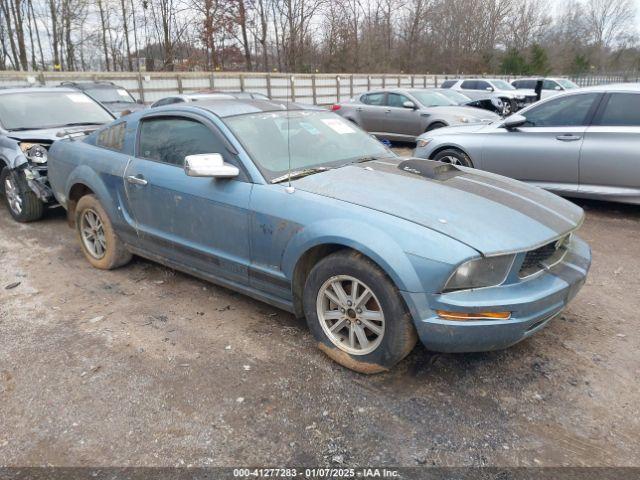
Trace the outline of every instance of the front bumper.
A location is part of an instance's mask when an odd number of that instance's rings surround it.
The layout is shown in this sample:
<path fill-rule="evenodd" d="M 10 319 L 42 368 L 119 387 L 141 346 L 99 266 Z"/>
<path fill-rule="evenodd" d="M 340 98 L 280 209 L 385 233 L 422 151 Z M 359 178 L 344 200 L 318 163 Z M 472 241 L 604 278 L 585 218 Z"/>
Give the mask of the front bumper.
<path fill-rule="evenodd" d="M 402 292 L 405 300 L 411 311 L 418 334 L 425 347 L 431 350 L 443 352 L 471 352 L 488 351 L 506 348 L 532 335 L 543 328 L 551 319 L 558 315 L 575 296 L 584 283 L 591 263 L 590 246 L 574 235 L 565 258 L 551 269 L 535 276 L 512 284 L 444 294 L 432 294 Z M 512 311 L 510 320 L 449 321 L 438 317 L 434 310 L 442 310 L 472 313 L 482 311 Z"/>

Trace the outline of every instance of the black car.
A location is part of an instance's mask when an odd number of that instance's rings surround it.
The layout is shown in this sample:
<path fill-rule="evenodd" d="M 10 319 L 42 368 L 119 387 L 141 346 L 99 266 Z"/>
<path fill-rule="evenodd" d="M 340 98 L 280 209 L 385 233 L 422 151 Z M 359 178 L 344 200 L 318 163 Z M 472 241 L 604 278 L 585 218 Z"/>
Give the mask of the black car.
<path fill-rule="evenodd" d="M 127 111 L 131 112 L 143 109 L 145 108 L 142 101 L 135 99 L 128 90 L 109 81 L 79 81 L 75 82 L 67 81 L 60 84 L 61 87 L 72 88 L 83 92 L 102 104 L 113 113 L 118 116 Z"/>
<path fill-rule="evenodd" d="M 490 111 L 502 116 L 505 114 L 505 104 L 498 96 L 489 94 L 483 97 L 480 97 L 474 100 L 468 97 L 460 92 L 444 87 L 445 82 L 443 82 L 443 86 L 440 88 L 432 89 L 444 95 L 451 100 L 455 101 L 458 105 L 478 108 Z"/>

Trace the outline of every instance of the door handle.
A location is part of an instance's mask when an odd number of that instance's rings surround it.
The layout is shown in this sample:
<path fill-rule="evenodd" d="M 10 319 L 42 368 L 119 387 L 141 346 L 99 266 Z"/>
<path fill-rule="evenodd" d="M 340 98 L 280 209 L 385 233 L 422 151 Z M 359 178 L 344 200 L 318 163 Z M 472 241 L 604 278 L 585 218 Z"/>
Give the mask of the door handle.
<path fill-rule="evenodd" d="M 581 139 L 582 137 L 577 135 L 569 134 L 564 134 L 566 135 L 560 135 L 556 136 L 557 140 L 566 142 L 577 141 Z"/>
<path fill-rule="evenodd" d="M 362 107 L 358 107 L 357 106 L 356 111 L 363 111 L 363 108 Z"/>
<path fill-rule="evenodd" d="M 128 183 L 141 186 L 146 186 L 149 182 L 142 177 L 138 176 L 127 176 L 126 179 Z"/>
<path fill-rule="evenodd" d="M 391 113 L 391 109 L 387 109 L 386 108 L 385 113 Z"/>

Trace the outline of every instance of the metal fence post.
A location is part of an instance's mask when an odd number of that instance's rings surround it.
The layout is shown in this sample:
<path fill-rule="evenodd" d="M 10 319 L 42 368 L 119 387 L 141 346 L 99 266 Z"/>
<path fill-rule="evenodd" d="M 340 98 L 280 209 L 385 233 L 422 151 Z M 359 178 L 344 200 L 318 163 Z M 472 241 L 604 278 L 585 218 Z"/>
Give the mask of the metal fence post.
<path fill-rule="evenodd" d="M 240 74 L 239 76 L 240 88 L 241 92 L 244 92 L 245 90 L 245 79 L 243 74 Z"/>
<path fill-rule="evenodd" d="M 267 95 L 270 99 L 272 97 L 271 82 L 271 74 L 269 73 L 267 73 L 266 80 L 267 91 Z"/>
<path fill-rule="evenodd" d="M 311 78 L 312 84 L 312 90 L 313 104 L 316 105 L 317 105 L 317 101 L 316 82 L 316 74 L 312 74 Z"/>
<path fill-rule="evenodd" d="M 340 82 L 340 77 L 338 76 L 336 76 L 336 95 L 337 103 L 340 103 L 341 99 Z"/>
<path fill-rule="evenodd" d="M 350 75 L 350 97 L 351 99 L 354 95 L 354 80 L 353 75 L 354 74 Z"/>
<path fill-rule="evenodd" d="M 176 77 L 177 81 L 178 89 L 179 94 L 183 94 L 183 91 L 182 78 L 180 74 L 177 74 Z"/>
<path fill-rule="evenodd" d="M 215 88 L 215 79 L 214 74 L 212 71 L 209 76 L 209 85 L 211 90 L 214 90 Z"/>
<path fill-rule="evenodd" d="M 138 87 L 139 99 L 143 102 L 141 103 L 145 103 L 145 94 L 144 89 L 143 78 L 141 73 L 138 73 L 137 79 Z"/>
<path fill-rule="evenodd" d="M 294 102 L 296 101 L 295 90 L 295 78 L 292 74 L 290 77 L 291 96 L 291 101 Z"/>
<path fill-rule="evenodd" d="M 371 77 L 369 74 L 367 77 L 367 90 L 371 90 Z"/>
<path fill-rule="evenodd" d="M 383 74 L 382 77 L 382 87 L 383 89 L 386 88 L 386 74 Z"/>

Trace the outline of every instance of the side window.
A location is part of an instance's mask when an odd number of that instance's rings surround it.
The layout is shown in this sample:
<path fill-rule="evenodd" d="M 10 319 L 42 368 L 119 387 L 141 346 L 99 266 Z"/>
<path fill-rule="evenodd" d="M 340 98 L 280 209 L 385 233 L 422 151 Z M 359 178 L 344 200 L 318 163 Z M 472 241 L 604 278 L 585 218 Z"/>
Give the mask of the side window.
<path fill-rule="evenodd" d="M 452 87 L 457 81 L 455 80 L 446 80 L 440 85 L 440 89 L 441 88 L 447 89 Z"/>
<path fill-rule="evenodd" d="M 491 88 L 491 86 L 488 82 L 484 81 L 477 81 L 476 84 L 476 88 L 474 89 L 481 90 L 486 90 L 487 88 Z"/>
<path fill-rule="evenodd" d="M 143 120 L 139 128 L 138 156 L 144 158 L 178 166 L 182 166 L 186 155 L 209 153 L 219 153 L 226 157 L 229 156 L 220 138 L 205 125 L 195 120 L 177 117 L 162 117 Z"/>
<path fill-rule="evenodd" d="M 517 89 L 522 88 L 523 88 L 524 81 L 518 80 L 512 82 L 512 86 Z"/>
<path fill-rule="evenodd" d="M 380 106 L 384 105 L 385 92 L 381 92 L 379 93 L 373 93 L 364 95 L 361 98 L 362 102 L 369 105 Z"/>
<path fill-rule="evenodd" d="M 597 124 L 604 126 L 640 126 L 640 94 L 630 93 L 614 93 L 610 95 L 605 108 Z"/>
<path fill-rule="evenodd" d="M 462 82 L 461 87 L 463 89 L 468 89 L 472 90 L 477 89 L 477 85 L 479 82 L 471 80 L 466 80 Z"/>
<path fill-rule="evenodd" d="M 403 95 L 394 93 L 388 93 L 387 96 L 387 106 L 392 107 L 404 108 L 403 107 L 404 102 L 411 101 L 409 98 Z"/>
<path fill-rule="evenodd" d="M 105 148 L 118 151 L 122 151 L 124 142 L 126 127 L 126 122 L 121 122 L 106 128 L 99 132 L 95 145 Z"/>
<path fill-rule="evenodd" d="M 598 93 L 584 94 L 565 96 L 551 100 L 533 108 L 524 114 L 527 119 L 526 126 L 548 127 L 569 126 L 581 126 L 585 125 L 588 113 L 594 102 L 599 95 Z"/>
<path fill-rule="evenodd" d="M 557 86 L 559 86 L 556 81 L 550 80 L 544 80 L 543 83 L 543 90 L 555 90 Z"/>

